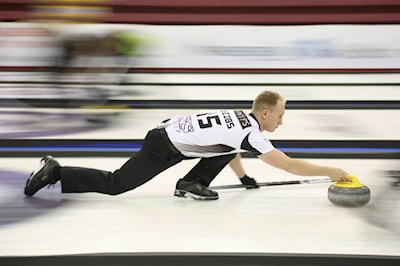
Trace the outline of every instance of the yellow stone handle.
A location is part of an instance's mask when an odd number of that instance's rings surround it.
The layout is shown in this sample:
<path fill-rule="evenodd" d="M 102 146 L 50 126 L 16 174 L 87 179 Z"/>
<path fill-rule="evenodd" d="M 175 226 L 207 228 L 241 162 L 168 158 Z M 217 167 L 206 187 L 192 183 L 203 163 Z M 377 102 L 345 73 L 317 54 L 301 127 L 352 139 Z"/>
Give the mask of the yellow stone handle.
<path fill-rule="evenodd" d="M 356 176 L 352 175 L 349 175 L 349 178 L 353 181 L 349 182 L 337 182 L 334 184 L 336 187 L 349 188 L 359 188 L 365 186 L 365 185 L 360 183 Z"/>

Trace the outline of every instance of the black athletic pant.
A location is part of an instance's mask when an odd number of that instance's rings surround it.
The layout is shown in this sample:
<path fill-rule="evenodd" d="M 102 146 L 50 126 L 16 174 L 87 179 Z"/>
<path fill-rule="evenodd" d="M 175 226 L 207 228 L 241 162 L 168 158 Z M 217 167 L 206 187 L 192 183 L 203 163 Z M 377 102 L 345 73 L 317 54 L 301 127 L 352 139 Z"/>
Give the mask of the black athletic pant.
<path fill-rule="evenodd" d="M 194 159 L 183 156 L 172 144 L 168 138 L 164 129 L 153 129 L 148 132 L 145 138 L 142 149 L 132 157 L 119 169 L 113 172 L 81 167 L 70 167 L 68 166 L 60 167 L 60 177 L 63 193 L 72 193 L 97 192 L 106 194 L 115 195 L 131 190 L 147 182 L 160 173 L 185 159 Z M 235 156 L 234 154 L 227 155 L 209 158 L 202 158 L 198 163 L 184 178 L 186 181 L 197 181 L 207 186 L 217 175 Z"/>
<path fill-rule="evenodd" d="M 203 185 L 208 187 L 212 181 L 222 170 L 237 154 L 230 154 L 228 155 L 224 155 L 216 157 L 204 158 L 200 159 L 200 161 L 187 173 L 183 179 L 186 181 L 195 181 Z"/>

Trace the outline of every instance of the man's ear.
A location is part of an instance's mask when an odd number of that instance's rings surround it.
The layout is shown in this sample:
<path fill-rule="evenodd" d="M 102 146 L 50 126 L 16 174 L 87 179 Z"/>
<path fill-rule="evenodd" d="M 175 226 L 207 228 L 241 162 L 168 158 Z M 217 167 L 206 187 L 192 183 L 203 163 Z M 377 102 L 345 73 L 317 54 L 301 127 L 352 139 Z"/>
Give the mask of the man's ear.
<path fill-rule="evenodd" d="M 268 117 L 270 113 L 271 112 L 267 109 L 263 109 L 262 114 L 262 115 L 264 119 Z"/>

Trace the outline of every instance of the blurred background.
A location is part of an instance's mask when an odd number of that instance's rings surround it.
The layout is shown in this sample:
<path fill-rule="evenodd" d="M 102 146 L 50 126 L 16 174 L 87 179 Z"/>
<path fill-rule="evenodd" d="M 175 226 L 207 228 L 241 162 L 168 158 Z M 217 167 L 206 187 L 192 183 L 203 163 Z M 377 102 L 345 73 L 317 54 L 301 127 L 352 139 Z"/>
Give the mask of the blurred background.
<path fill-rule="evenodd" d="M 84 152 L 104 154 L 113 144 L 114 139 L 123 139 L 127 149 L 137 149 L 147 129 L 178 109 L 193 109 L 250 108 L 252 99 L 262 90 L 274 90 L 280 92 L 287 100 L 288 113 L 301 118 L 292 120 L 288 114 L 288 126 L 276 136 L 270 136 L 276 145 L 293 153 L 293 146 L 305 148 L 300 153 L 315 156 L 315 151 L 307 148 L 322 148 L 324 153 L 336 156 L 389 157 L 398 157 L 400 147 L 398 141 L 400 38 L 398 22 L 400 7 L 398 1 L 310 1 L 211 1 L 131 1 L 23 0 L 13 1 L 1 0 L 0 5 L 0 83 L 1 131 L 6 157 L 19 151 L 18 145 L 25 147 L 22 155 L 41 155 L 28 147 L 40 145 L 49 139 L 57 138 L 58 146 L 76 139 L 80 144 L 79 153 L 86 144 L 78 139 L 102 139 L 111 141 L 94 152 L 90 151 L 91 143 Z M 111 134 L 114 128 L 129 128 L 129 134 Z M 74 150 L 65 151 L 62 147 L 51 152 L 74 156 Z M 127 156 L 126 150 L 121 150 L 121 156 Z M 328 150 L 333 146 L 342 150 Z"/>
<path fill-rule="evenodd" d="M 396 0 L 249 0 L 245 1 L 141 0 L 0 0 L 0 156 L 4 158 L 39 157 L 49 153 L 58 156 L 74 158 L 87 157 L 128 157 L 138 150 L 147 131 L 161 121 L 173 115 L 195 110 L 232 109 L 250 109 L 252 101 L 259 92 L 266 90 L 278 91 L 287 99 L 287 111 L 283 126 L 275 133 L 267 136 L 277 147 L 291 156 L 302 158 L 347 159 L 386 159 L 388 170 L 398 170 L 400 155 L 400 2 Z"/>

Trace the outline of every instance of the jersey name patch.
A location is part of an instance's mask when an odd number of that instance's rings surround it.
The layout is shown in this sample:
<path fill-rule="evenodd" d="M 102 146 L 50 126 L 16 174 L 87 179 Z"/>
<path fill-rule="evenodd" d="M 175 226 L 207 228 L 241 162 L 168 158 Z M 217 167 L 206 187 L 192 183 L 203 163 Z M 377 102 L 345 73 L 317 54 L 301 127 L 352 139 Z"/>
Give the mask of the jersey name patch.
<path fill-rule="evenodd" d="M 249 120 L 243 111 L 241 111 L 235 110 L 234 112 L 236 116 L 239 121 L 240 125 L 241 125 L 242 129 L 244 129 L 251 126 L 251 124 Z"/>
<path fill-rule="evenodd" d="M 229 129 L 235 126 L 231 117 L 229 113 L 230 112 L 224 111 L 222 111 L 222 114 L 224 118 L 227 128 Z"/>

